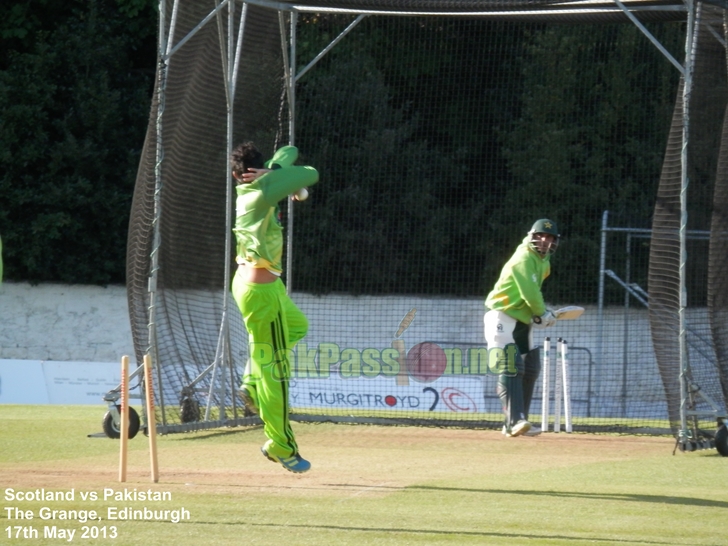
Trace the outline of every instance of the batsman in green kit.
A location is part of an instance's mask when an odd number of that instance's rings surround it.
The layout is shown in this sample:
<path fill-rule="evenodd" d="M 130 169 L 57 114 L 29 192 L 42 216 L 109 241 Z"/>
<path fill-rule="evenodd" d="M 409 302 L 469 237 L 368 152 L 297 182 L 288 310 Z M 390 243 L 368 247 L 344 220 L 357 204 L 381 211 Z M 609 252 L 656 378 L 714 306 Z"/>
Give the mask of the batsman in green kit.
<path fill-rule="evenodd" d="M 282 271 L 283 235 L 278 202 L 318 181 L 318 173 L 314 167 L 293 165 L 299 153 L 293 145 L 280 148 L 268 162 L 263 162 L 263 157 L 252 142 L 245 142 L 234 150 L 231 157 L 232 174 L 237 183 L 235 231 L 238 267 L 232 283 L 232 292 L 240 310 L 249 336 L 249 357 L 244 374 L 240 394 L 247 408 L 259 414 L 264 423 L 264 431 L 268 440 L 260 450 L 268 459 L 281 464 L 289 471 L 300 473 L 310 469 L 310 463 L 301 457 L 289 419 L 289 397 L 288 390 L 290 371 L 288 355 L 298 341 L 306 335 L 309 321 L 289 297 L 280 276 Z"/>
<path fill-rule="evenodd" d="M 541 219 L 536 221 L 522 242 L 502 269 L 500 276 L 485 302 L 484 333 L 489 348 L 497 347 L 502 348 L 515 345 L 517 349 L 514 365 L 516 373 L 500 373 L 498 380 L 497 394 L 501 400 L 504 414 L 503 433 L 508 437 L 539 434 L 527 419 L 536 381 L 540 372 L 540 358 L 539 349 L 533 347 L 532 326 L 549 327 L 556 323 L 556 316 L 545 304 L 541 289 L 543 281 L 550 275 L 551 269 L 550 261 L 559 244 L 560 235 L 556 223 L 549 219 Z"/>

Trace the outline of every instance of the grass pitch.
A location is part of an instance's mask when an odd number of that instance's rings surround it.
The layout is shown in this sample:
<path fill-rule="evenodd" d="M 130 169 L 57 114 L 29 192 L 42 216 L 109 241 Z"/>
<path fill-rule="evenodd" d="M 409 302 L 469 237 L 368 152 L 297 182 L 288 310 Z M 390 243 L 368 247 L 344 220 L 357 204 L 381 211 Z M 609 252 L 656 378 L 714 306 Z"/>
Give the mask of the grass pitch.
<path fill-rule="evenodd" d="M 495 431 L 293 423 L 302 452 L 314 465 L 308 474 L 295 475 L 266 460 L 258 450 L 264 439 L 261 428 L 227 429 L 158 437 L 160 480 L 156 485 L 150 479 L 148 439 L 140 434 L 130 442 L 127 482 L 118 483 L 119 441 L 86 436 L 100 431 L 104 407 L 0 406 L 0 545 L 110 544 L 125 545 L 236 544 L 343 545 L 447 544 L 562 545 L 601 544 L 640 545 L 721 545 L 726 543 L 722 522 L 728 506 L 728 461 L 713 450 L 673 455 L 674 441 L 668 437 L 621 436 L 551 433 L 532 438 L 505 438 Z M 18 495 L 63 495 L 63 500 L 17 499 Z M 109 514 L 123 514 L 124 509 L 142 519 L 109 519 Z M 82 521 L 94 510 L 98 519 Z M 184 517 L 174 524 L 172 514 Z"/>

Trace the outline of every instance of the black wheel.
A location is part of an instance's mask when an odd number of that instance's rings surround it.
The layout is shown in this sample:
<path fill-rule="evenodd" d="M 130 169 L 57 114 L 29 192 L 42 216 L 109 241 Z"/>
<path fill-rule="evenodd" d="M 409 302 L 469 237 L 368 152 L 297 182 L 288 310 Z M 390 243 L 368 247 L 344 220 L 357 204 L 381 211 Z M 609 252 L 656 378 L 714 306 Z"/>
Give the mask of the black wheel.
<path fill-rule="evenodd" d="M 715 445 L 718 452 L 723 456 L 728 458 L 728 429 L 725 424 L 718 428 L 715 437 Z"/>
<path fill-rule="evenodd" d="M 115 421 L 115 414 L 110 409 L 105 415 L 102 422 L 103 431 L 109 438 L 116 439 L 120 439 L 120 424 Z M 138 414 L 133 407 L 129 407 L 129 423 L 128 436 L 130 439 L 135 437 L 140 428 L 140 419 Z M 116 405 L 116 418 L 120 419 L 121 406 Z"/>
<path fill-rule="evenodd" d="M 194 398 L 186 397 L 181 401 L 180 408 L 180 419 L 182 423 L 196 422 L 200 420 L 200 412 L 199 403 Z"/>

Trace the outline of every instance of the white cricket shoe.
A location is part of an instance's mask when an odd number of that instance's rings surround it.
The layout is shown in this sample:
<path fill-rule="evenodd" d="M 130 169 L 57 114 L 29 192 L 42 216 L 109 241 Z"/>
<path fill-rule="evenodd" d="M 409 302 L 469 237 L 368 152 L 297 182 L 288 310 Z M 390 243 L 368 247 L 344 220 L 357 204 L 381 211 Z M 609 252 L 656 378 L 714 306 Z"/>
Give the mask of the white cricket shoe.
<path fill-rule="evenodd" d="M 531 430 L 532 426 L 528 421 L 524 420 L 520 420 L 514 425 L 509 430 L 505 424 L 501 432 L 507 437 L 515 437 L 528 434 L 527 433 Z"/>

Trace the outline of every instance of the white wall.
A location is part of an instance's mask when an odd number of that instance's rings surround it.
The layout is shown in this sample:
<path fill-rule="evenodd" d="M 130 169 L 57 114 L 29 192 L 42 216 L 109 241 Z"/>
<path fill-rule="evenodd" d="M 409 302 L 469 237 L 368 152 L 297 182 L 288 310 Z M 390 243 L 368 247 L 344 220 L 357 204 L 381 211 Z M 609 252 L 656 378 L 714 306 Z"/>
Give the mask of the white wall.
<path fill-rule="evenodd" d="M 134 355 L 125 285 L 107 287 L 53 284 L 32 285 L 25 283 L 4 283 L 0 287 L 0 359 L 100 362 L 118 362 L 122 355 Z"/>
<path fill-rule="evenodd" d="M 121 357 L 127 355 L 135 361 L 125 286 L 108 287 L 48 284 L 33 286 L 26 283 L 3 283 L 0 287 L 0 403 L 78 403 L 101 404 L 103 394 L 119 385 Z M 343 347 L 356 347 L 355 334 L 364 328 L 372 347 L 388 347 L 399 321 L 410 308 L 417 307 L 417 317 L 405 334 L 408 349 L 421 340 L 484 343 L 482 331 L 483 303 L 479 298 L 455 300 L 401 296 L 382 298 L 333 295 L 320 298 L 304 294 L 294 294 L 294 298 L 310 317 L 316 316 L 305 342 L 311 347 L 320 342 L 337 342 Z M 659 376 L 655 368 L 646 309 L 631 309 L 628 327 L 624 309 L 616 308 L 605 311 L 605 331 L 600 330 L 596 309 L 591 306 L 579 321 L 567 321 L 539 334 L 568 339 L 571 347 L 589 351 L 597 364 L 594 368 L 594 380 L 605 390 L 617 389 L 625 370 L 649 383 L 649 389 L 660 390 Z M 625 360 L 623 353 L 625 328 L 629 330 L 631 355 Z M 397 316 L 382 317 L 382 309 L 399 309 Z M 582 367 L 577 359 L 574 374 Z"/>
<path fill-rule="evenodd" d="M 0 403 L 37 404 L 102 404 L 103 395 L 118 385 L 120 380 L 120 360 L 123 355 L 134 355 L 125 286 L 106 287 L 47 284 L 33 286 L 26 283 L 3 283 L 0 287 Z"/>

